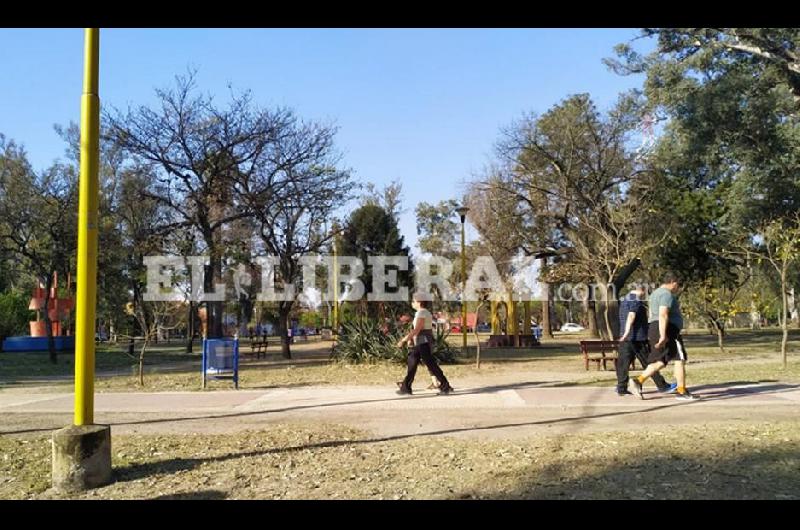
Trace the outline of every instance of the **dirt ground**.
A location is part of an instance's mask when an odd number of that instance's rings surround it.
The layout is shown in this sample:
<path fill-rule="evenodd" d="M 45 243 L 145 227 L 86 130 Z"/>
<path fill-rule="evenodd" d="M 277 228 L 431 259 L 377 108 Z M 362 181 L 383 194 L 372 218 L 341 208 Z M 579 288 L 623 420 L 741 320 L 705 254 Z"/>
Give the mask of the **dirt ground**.
<path fill-rule="evenodd" d="M 73 398 L 70 387 L 55 379 L 3 386 L 0 395 L 0 499 L 77 498 L 124 499 L 457 499 L 480 498 L 572 499 L 702 499 L 800 499 L 800 386 L 792 372 L 778 371 L 755 358 L 731 366 L 709 359 L 690 368 L 700 383 L 691 387 L 701 400 L 683 403 L 648 386 L 645 398 L 619 397 L 613 392 L 613 373 L 575 369 L 572 358 L 540 363 L 495 363 L 476 371 L 469 367 L 451 368 L 456 394 L 443 396 L 425 388 L 429 380 L 424 370 L 419 372 L 414 396 L 396 396 L 393 382 L 398 366 L 346 368 L 314 364 L 278 367 L 267 377 L 235 391 L 224 381 L 203 392 L 176 386 L 142 392 L 123 386 L 95 394 L 95 423 L 111 424 L 114 479 L 110 485 L 77 495 L 63 495 L 49 489 L 51 432 L 72 423 Z"/>

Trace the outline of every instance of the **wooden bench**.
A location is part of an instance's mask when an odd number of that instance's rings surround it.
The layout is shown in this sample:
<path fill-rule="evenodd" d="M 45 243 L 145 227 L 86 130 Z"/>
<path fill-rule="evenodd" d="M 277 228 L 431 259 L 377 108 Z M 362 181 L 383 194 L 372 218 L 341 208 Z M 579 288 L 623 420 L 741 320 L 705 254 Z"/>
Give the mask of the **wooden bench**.
<path fill-rule="evenodd" d="M 250 336 L 250 342 L 251 354 L 255 356 L 256 358 L 260 358 L 262 353 L 266 353 L 267 348 L 268 344 L 266 335 L 261 337 L 257 336 Z"/>
<path fill-rule="evenodd" d="M 597 363 L 597 368 L 599 371 L 601 362 L 604 370 L 608 370 L 606 365 L 610 360 L 615 366 L 618 356 L 618 351 L 619 341 L 588 340 L 586 341 L 580 341 L 581 352 L 583 356 L 586 370 L 589 371 L 589 361 Z M 635 356 L 631 362 L 631 368 L 634 368 Z"/>
<path fill-rule="evenodd" d="M 258 359 L 260 359 L 262 355 L 266 358 L 269 343 L 274 341 L 270 341 L 270 338 L 266 335 L 262 335 L 261 337 L 255 336 L 251 337 L 250 340 L 251 354 L 255 356 Z M 279 338 L 278 341 L 279 344 Z"/>

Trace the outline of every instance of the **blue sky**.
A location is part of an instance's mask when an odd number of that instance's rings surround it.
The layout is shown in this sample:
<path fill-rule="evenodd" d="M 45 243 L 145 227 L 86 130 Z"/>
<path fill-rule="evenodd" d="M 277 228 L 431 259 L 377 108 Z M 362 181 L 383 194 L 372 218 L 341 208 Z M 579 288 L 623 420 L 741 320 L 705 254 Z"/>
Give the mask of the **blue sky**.
<path fill-rule="evenodd" d="M 528 111 L 543 112 L 568 95 L 588 91 L 601 109 L 609 108 L 620 92 L 641 85 L 642 77 L 620 77 L 607 70 L 600 60 L 611 55 L 613 46 L 637 36 L 635 29 L 101 29 L 101 103 L 121 107 L 154 102 L 154 88 L 169 86 L 176 75 L 196 67 L 200 89 L 225 100 L 228 82 L 236 89 L 251 89 L 258 104 L 290 106 L 303 118 L 334 122 L 339 128 L 337 144 L 358 181 L 375 183 L 380 187 L 394 179 L 403 182 L 404 213 L 399 226 L 410 244 L 416 243 L 414 206 L 421 201 L 433 202 L 462 196 L 464 184 L 488 162 L 501 128 Z M 83 30 L 79 29 L 0 29 L 0 60 L 5 74 L 0 80 L 0 133 L 24 145 L 35 168 L 42 169 L 64 154 L 64 145 L 53 129 L 53 124 L 79 120 L 82 73 Z"/>

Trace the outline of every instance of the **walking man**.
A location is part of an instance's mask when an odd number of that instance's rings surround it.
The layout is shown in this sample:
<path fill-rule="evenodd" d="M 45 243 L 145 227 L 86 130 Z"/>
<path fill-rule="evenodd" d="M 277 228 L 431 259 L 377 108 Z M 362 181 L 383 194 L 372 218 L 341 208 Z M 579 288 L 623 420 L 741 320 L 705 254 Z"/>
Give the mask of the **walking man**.
<path fill-rule="evenodd" d="M 649 302 L 649 322 L 648 337 L 651 347 L 648 359 L 649 364 L 645 370 L 639 377 L 630 379 L 628 390 L 643 399 L 642 386 L 645 381 L 665 367 L 670 361 L 674 361 L 675 367 L 674 371 L 677 383 L 676 399 L 689 401 L 696 399 L 686 388 L 685 375 L 685 364 L 687 356 L 680 333 L 683 327 L 683 320 L 677 295 L 680 284 L 678 276 L 674 272 L 669 272 L 664 275 L 661 287 L 657 289 L 651 294 Z"/>
<path fill-rule="evenodd" d="M 621 335 L 619 339 L 619 353 L 616 365 L 617 382 L 616 391 L 618 396 L 632 395 L 627 389 L 629 380 L 629 367 L 634 358 L 638 359 L 643 369 L 647 369 L 649 352 L 648 333 L 648 312 L 643 299 L 645 291 L 642 285 L 634 285 L 629 294 L 621 301 L 619 314 Z M 656 372 L 652 377 L 660 393 L 672 393 L 678 388 L 676 383 L 670 384 L 666 382 L 661 374 Z"/>

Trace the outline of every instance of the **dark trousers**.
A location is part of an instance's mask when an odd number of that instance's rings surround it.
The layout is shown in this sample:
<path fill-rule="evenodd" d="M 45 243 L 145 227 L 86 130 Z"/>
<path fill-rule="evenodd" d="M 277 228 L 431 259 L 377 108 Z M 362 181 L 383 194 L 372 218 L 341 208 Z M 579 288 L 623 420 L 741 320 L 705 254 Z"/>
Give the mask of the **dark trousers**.
<path fill-rule="evenodd" d="M 428 342 L 413 347 L 408 355 L 408 365 L 407 374 L 403 381 L 403 388 L 410 390 L 420 361 L 424 362 L 430 373 L 437 378 L 440 383 L 442 389 L 446 389 L 450 386 L 448 381 L 431 352 L 431 344 Z"/>
<path fill-rule="evenodd" d="M 648 363 L 649 343 L 646 341 L 626 341 L 620 343 L 619 350 L 619 356 L 616 364 L 617 382 L 617 390 L 626 390 L 629 377 L 629 367 L 634 357 L 639 360 L 644 369 Z M 665 390 L 670 386 L 659 372 L 651 376 L 659 390 Z"/>

